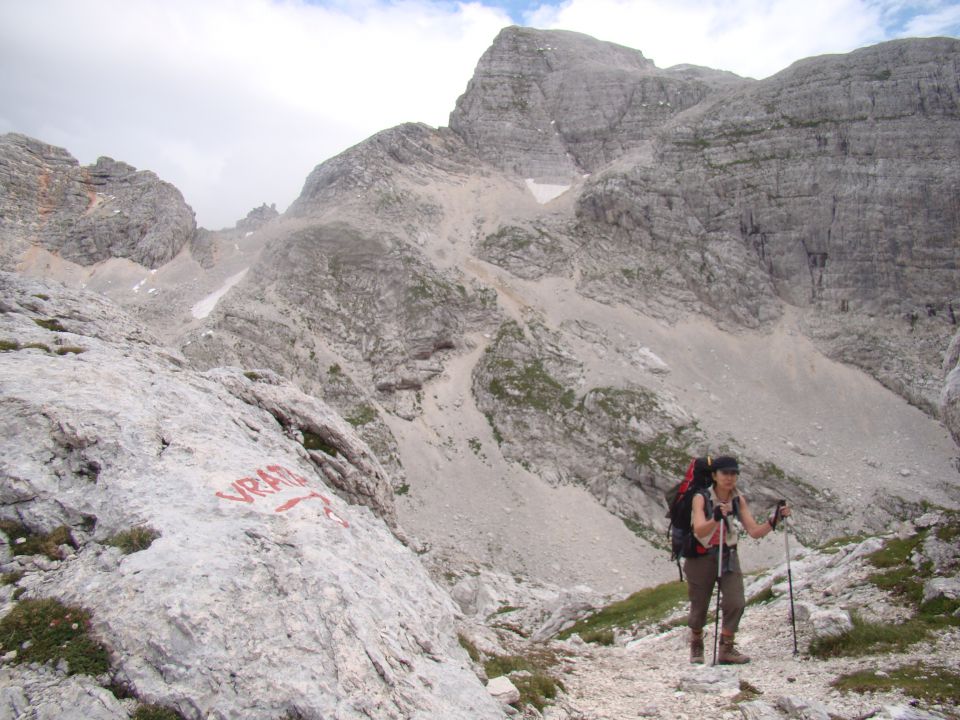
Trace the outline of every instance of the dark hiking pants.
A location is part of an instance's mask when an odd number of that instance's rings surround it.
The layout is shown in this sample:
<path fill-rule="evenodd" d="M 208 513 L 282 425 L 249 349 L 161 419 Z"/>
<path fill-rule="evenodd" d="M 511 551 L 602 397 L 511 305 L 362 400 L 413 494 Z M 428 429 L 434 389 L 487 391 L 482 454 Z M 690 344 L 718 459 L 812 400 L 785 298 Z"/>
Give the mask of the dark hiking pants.
<path fill-rule="evenodd" d="M 687 581 L 690 606 L 688 625 L 693 631 L 701 631 L 705 624 L 718 573 L 718 559 L 716 552 L 705 555 L 686 559 L 684 565 L 684 573 Z M 725 633 L 735 633 L 744 610 L 745 605 L 743 577 L 736 551 L 734 548 L 725 559 L 721 584 L 722 627 Z"/>

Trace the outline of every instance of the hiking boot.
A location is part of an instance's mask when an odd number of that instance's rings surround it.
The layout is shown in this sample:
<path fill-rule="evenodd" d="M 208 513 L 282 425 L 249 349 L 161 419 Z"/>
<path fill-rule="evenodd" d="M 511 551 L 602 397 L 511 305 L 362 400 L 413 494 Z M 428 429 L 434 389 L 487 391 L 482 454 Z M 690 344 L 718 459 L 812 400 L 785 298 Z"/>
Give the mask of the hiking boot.
<path fill-rule="evenodd" d="M 690 637 L 690 664 L 704 664 L 704 649 L 703 632 L 697 633 L 691 630 Z"/>
<path fill-rule="evenodd" d="M 750 657 L 741 653 L 735 648 L 733 635 L 727 635 L 721 634 L 719 645 L 718 664 L 745 664 L 750 662 Z"/>

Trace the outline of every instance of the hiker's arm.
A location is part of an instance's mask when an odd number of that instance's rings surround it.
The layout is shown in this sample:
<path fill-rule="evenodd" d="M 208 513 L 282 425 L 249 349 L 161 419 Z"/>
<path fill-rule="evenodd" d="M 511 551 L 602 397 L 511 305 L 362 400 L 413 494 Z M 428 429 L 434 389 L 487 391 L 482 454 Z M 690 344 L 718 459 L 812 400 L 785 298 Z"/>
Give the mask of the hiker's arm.
<path fill-rule="evenodd" d="M 692 516 L 691 523 L 693 530 L 695 536 L 699 537 L 712 536 L 718 525 L 718 521 L 705 518 L 705 501 L 703 495 L 697 494 L 692 498 L 691 514 Z"/>
<path fill-rule="evenodd" d="M 753 538 L 760 538 L 765 536 L 771 532 L 774 528 L 770 520 L 766 520 L 761 523 L 757 523 L 750 511 L 746 498 L 740 495 L 740 520 L 748 535 Z M 789 515 L 789 509 L 785 505 L 781 510 L 782 515 Z"/>

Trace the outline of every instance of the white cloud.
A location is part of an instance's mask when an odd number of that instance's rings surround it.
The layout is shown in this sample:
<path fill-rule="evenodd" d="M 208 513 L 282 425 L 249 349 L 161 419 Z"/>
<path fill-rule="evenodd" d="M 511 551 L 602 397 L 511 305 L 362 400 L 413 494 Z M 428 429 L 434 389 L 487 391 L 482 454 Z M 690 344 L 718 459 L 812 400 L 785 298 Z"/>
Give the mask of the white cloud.
<path fill-rule="evenodd" d="M 283 210 L 299 192 L 306 174 L 318 163 L 378 131 L 408 120 L 443 126 L 480 57 L 510 18 L 490 0 L 460 3 L 436 0 L 327 0 L 321 5 L 299 0 L 39 0 L 0 2 L 0 132 L 18 131 L 66 148 L 86 164 L 102 153 L 152 171 L 179 187 L 205 227 L 228 226 L 260 202 L 275 202 Z M 899 34 L 937 34 L 956 30 L 960 6 L 949 0 L 570 0 L 543 5 L 525 17 L 527 25 L 570 29 L 639 49 L 662 68 L 679 63 L 701 64 L 757 77 L 769 75 L 804 57 L 827 52 L 843 52 Z"/>
<path fill-rule="evenodd" d="M 376 132 L 407 120 L 443 126 L 481 55 L 501 27 L 510 23 L 506 13 L 471 2 L 443 9 L 424 0 L 388 3 L 367 2 L 325 7 L 292 0 L 166 0 L 157 3 L 141 0 L 51 1 L 0 4 L 0 95 L 5 109 L 0 130 L 22 132 L 65 147 L 85 164 L 103 153 L 153 171 L 176 185 L 197 212 L 199 222 L 211 228 L 230 224 L 260 202 L 277 202 L 281 210 L 294 199 L 312 166 Z"/>
<path fill-rule="evenodd" d="M 732 71 L 745 76 L 761 78 L 774 74 L 800 58 L 831 52 L 845 52 L 884 38 L 879 11 L 858 0 L 649 0 L 569 0 L 554 8 L 543 6 L 527 18 L 535 27 L 571 29 L 639 49 L 660 67 L 691 63 Z"/>

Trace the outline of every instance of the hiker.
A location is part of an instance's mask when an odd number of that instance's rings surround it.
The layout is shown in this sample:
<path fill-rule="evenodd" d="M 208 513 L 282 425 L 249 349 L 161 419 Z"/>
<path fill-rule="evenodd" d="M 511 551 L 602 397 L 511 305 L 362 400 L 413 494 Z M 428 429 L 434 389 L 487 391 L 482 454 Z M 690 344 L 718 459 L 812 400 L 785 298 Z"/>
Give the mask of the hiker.
<path fill-rule="evenodd" d="M 692 500 L 691 521 L 694 536 L 699 546 L 697 554 L 685 560 L 684 570 L 687 580 L 690 605 L 688 624 L 691 633 L 690 650 L 690 663 L 704 663 L 703 631 L 720 562 L 718 557 L 721 523 L 724 522 L 724 551 L 722 567 L 721 594 L 722 630 L 720 635 L 717 661 L 721 664 L 741 664 L 749 662 L 750 658 L 737 650 L 734 645 L 734 638 L 745 604 L 743 578 L 737 554 L 737 531 L 728 518 L 731 514 L 738 519 L 749 536 L 753 538 L 764 537 L 773 530 L 781 517 L 791 514 L 786 504 L 778 508 L 769 518 L 760 524 L 754 519 L 746 499 L 736 488 L 739 471 L 737 459 L 728 455 L 712 459 L 711 470 L 712 484 L 709 490 L 695 495 Z"/>

